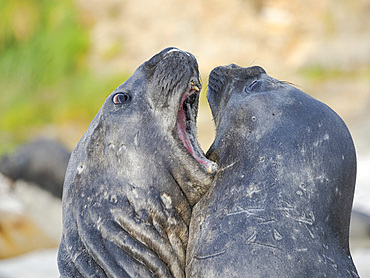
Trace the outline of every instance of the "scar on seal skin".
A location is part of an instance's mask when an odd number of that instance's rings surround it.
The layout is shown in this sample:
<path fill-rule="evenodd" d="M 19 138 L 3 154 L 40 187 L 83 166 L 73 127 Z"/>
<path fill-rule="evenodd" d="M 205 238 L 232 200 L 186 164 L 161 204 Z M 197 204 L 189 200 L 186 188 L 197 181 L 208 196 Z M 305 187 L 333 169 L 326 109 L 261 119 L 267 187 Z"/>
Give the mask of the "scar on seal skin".
<path fill-rule="evenodd" d="M 184 277 L 185 255 L 188 239 L 188 227 L 191 215 L 191 208 L 208 189 L 217 166 L 205 157 L 198 143 L 196 135 L 196 121 L 200 88 L 198 65 L 193 55 L 175 48 L 167 48 L 140 66 L 130 78 L 116 89 L 107 99 L 95 117 L 73 152 L 68 166 L 63 193 L 63 232 L 58 255 L 58 264 L 61 277 Z"/>
<path fill-rule="evenodd" d="M 356 156 L 353 141 L 345 124 L 337 114 L 324 104 L 288 84 L 272 78 L 260 67 L 243 68 L 236 65 L 216 67 L 209 76 L 208 99 L 216 126 L 216 137 L 206 156 L 218 164 L 219 169 L 209 190 L 193 209 L 189 233 L 187 256 L 186 277 L 358 277 L 350 252 L 348 243 L 350 218 L 356 174 Z"/>

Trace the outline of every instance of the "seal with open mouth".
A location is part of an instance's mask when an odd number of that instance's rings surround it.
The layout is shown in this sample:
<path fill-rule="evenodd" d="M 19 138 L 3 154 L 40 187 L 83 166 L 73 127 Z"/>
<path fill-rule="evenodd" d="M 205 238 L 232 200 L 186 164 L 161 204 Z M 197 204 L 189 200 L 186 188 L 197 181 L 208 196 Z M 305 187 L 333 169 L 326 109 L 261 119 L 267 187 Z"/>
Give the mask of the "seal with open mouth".
<path fill-rule="evenodd" d="M 207 193 L 194 207 L 189 232 L 186 273 L 189 277 L 358 277 L 349 249 L 348 236 L 356 173 L 356 154 L 351 136 L 346 126 L 339 116 L 326 105 L 290 85 L 269 77 L 261 67 L 243 68 L 235 65 L 214 68 L 209 77 L 208 99 L 216 125 L 216 138 L 206 156 L 218 164 L 219 169 L 214 182 Z"/>
<path fill-rule="evenodd" d="M 106 100 L 73 152 L 68 166 L 63 193 L 63 233 L 58 255 L 58 264 L 61 277 L 184 277 L 185 257 L 191 213 L 191 208 L 209 188 L 217 165 L 206 159 L 198 143 L 196 135 L 196 123 L 200 86 L 197 62 L 192 54 L 173 48 L 167 48 L 141 65 L 130 78 L 116 89 Z"/>

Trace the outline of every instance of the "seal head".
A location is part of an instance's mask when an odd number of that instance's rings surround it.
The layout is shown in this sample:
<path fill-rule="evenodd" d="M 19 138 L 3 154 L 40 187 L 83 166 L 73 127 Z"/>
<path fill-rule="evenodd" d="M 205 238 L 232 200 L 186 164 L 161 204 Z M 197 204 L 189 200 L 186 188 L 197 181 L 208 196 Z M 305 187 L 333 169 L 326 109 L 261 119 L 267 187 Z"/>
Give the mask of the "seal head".
<path fill-rule="evenodd" d="M 348 235 L 356 172 L 356 156 L 351 136 L 345 124 L 336 113 L 324 104 L 286 83 L 272 78 L 260 67 L 243 68 L 236 65 L 215 68 L 211 73 L 209 79 L 208 98 L 216 126 L 216 138 L 206 156 L 218 164 L 219 170 L 210 189 L 194 208 L 191 222 L 187 258 L 187 277 L 324 277 L 358 277 L 348 246 Z"/>
<path fill-rule="evenodd" d="M 196 139 L 196 119 L 200 87 L 197 62 L 192 54 L 173 48 L 167 48 L 140 66 L 130 78 L 116 89 L 107 99 L 95 117 L 73 152 L 68 166 L 63 193 L 63 233 L 58 256 L 58 265 L 62 277 L 184 277 L 185 257 L 191 213 L 191 208 L 209 188 L 215 170 L 214 163 L 205 158 Z"/>

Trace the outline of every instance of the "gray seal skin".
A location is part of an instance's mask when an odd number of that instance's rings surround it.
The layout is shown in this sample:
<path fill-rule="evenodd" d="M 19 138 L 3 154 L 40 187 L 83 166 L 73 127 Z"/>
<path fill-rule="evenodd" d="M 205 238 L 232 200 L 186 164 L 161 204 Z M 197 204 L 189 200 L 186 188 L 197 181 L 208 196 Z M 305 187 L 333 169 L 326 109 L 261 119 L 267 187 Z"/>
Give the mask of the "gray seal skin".
<path fill-rule="evenodd" d="M 61 277 L 184 277 L 185 257 L 191 213 L 191 208 L 209 188 L 216 165 L 205 158 L 196 138 L 196 119 L 199 95 L 199 75 L 197 63 L 193 55 L 174 48 L 167 48 L 141 65 L 128 80 L 119 86 L 107 99 L 95 117 L 73 152 L 67 170 L 63 195 L 63 232 L 58 255 L 58 265 Z"/>
<path fill-rule="evenodd" d="M 356 172 L 356 157 L 354 145 L 346 125 L 337 114 L 324 104 L 288 84 L 269 77 L 261 67 L 243 68 L 235 65 L 214 68 L 209 77 L 208 99 L 216 126 L 216 137 L 206 156 L 218 164 L 219 169 L 209 190 L 193 209 L 189 233 L 187 256 L 186 277 L 358 277 L 349 249 L 349 227 Z"/>

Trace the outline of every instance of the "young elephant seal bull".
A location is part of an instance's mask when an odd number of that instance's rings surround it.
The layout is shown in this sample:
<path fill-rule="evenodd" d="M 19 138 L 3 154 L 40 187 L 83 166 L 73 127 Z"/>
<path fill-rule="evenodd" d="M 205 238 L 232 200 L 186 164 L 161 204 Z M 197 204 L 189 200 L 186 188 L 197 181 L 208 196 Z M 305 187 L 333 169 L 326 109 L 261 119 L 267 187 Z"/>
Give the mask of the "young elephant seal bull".
<path fill-rule="evenodd" d="M 130 78 L 116 89 L 107 99 L 73 152 L 68 166 L 63 193 L 63 232 L 58 255 L 58 264 L 61 277 L 184 277 L 185 255 L 188 238 L 188 227 L 191 215 L 191 206 L 196 203 L 209 187 L 212 177 L 215 165 L 204 157 L 196 138 L 196 119 L 200 87 L 197 63 L 193 55 L 174 48 L 167 48 L 141 65 Z"/>
<path fill-rule="evenodd" d="M 211 188 L 194 208 L 190 226 L 186 273 L 190 277 L 358 277 L 348 246 L 348 235 L 356 172 L 356 159 L 354 146 L 349 131 L 340 117 L 327 106 L 288 84 L 269 77 L 261 67 L 244 68 L 234 65 L 215 68 L 211 73 L 209 80 L 208 98 L 216 126 L 216 138 L 206 156 L 218 163 L 219 169 Z"/>

